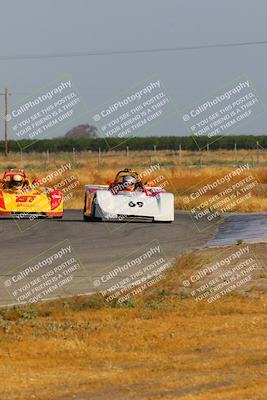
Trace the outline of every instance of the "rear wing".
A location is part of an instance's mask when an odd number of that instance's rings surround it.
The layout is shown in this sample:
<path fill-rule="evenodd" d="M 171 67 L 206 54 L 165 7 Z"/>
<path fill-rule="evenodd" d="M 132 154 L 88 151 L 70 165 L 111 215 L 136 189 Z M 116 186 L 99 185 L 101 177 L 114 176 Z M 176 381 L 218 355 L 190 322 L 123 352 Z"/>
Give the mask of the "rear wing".
<path fill-rule="evenodd" d="M 94 193 L 99 190 L 107 190 L 109 189 L 109 185 L 95 185 L 91 184 L 93 185 L 85 185 L 85 191 L 90 193 Z M 161 187 L 149 186 L 145 185 L 144 188 L 152 193 L 164 193 L 167 191 Z"/>
<path fill-rule="evenodd" d="M 156 186 L 150 187 L 152 186 L 146 186 L 145 184 L 145 189 L 146 189 L 152 192 L 153 193 L 155 192 L 160 193 L 164 193 L 167 191 L 161 187 L 154 187 Z"/>
<path fill-rule="evenodd" d="M 107 185 L 98 185 L 88 184 L 90 185 L 85 185 L 85 189 L 97 189 L 95 190 L 101 189 L 99 190 L 103 189 L 107 189 L 110 187 Z"/>
<path fill-rule="evenodd" d="M 2 179 L 4 180 L 8 178 L 12 178 L 14 175 L 18 175 L 22 176 L 23 179 L 26 179 L 26 175 L 24 171 L 25 170 L 19 169 L 8 169 L 10 170 L 6 170 L 4 174 Z"/>
<path fill-rule="evenodd" d="M 85 191 L 90 193 L 94 193 L 98 190 L 108 190 L 109 188 L 109 186 L 107 185 L 85 185 Z"/>

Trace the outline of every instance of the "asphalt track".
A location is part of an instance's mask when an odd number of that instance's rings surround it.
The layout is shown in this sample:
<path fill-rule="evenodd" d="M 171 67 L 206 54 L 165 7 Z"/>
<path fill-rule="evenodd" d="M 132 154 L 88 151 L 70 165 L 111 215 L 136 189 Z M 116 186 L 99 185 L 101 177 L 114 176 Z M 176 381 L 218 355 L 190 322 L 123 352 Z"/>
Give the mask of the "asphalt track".
<path fill-rule="evenodd" d="M 81 210 L 66 210 L 62 220 L 38 220 L 34 221 L 7 219 L 0 219 L 0 235 L 1 245 L 0 268 L 0 305 L 4 305 L 16 303 L 16 299 L 10 294 L 10 288 L 6 289 L 5 280 L 22 269 L 22 264 L 29 265 L 30 259 L 40 260 L 48 254 L 52 254 L 62 246 L 67 243 L 71 245 L 82 267 L 83 272 L 79 277 L 83 284 L 72 282 L 72 289 L 65 294 L 70 295 L 84 293 L 91 293 L 95 290 L 94 279 L 100 276 L 109 266 L 122 258 L 126 259 L 139 248 L 148 248 L 150 243 L 159 243 L 167 258 L 172 259 L 182 254 L 201 247 L 207 243 L 213 236 L 217 228 L 217 224 L 208 224 L 202 223 L 196 226 L 188 212 L 175 212 L 175 220 L 172 224 L 133 222 L 126 223 L 88 222 L 83 222 Z M 37 276 L 42 272 L 37 272 L 33 275 Z"/>
<path fill-rule="evenodd" d="M 234 213 L 226 215 L 224 223 L 220 225 L 218 230 L 215 236 L 208 242 L 208 246 L 219 246 L 236 244 L 238 241 L 242 241 L 246 243 L 267 243 L 267 212 L 262 212 L 258 213 L 254 212 L 255 213 Z"/>

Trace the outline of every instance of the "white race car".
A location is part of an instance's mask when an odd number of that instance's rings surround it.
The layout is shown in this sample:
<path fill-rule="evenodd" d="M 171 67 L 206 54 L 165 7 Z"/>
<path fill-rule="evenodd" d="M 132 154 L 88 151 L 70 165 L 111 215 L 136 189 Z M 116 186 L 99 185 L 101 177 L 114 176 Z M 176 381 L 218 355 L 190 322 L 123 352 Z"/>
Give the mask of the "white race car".
<path fill-rule="evenodd" d="M 125 169 L 118 172 L 114 180 L 108 185 L 85 185 L 84 221 L 95 221 L 99 220 L 108 221 L 146 220 L 156 222 L 166 222 L 171 223 L 174 219 L 174 194 L 168 193 L 160 187 L 154 187 L 143 183 L 137 173 L 129 169 Z"/>

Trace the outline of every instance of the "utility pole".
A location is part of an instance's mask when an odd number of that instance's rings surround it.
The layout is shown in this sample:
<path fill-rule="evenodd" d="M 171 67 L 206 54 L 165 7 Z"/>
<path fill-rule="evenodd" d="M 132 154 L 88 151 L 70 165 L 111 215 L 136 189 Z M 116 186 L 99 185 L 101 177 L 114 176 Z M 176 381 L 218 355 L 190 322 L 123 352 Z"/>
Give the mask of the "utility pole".
<path fill-rule="evenodd" d="M 7 122 L 8 116 L 8 96 L 12 94 L 10 93 L 8 93 L 8 89 L 6 87 L 4 93 L 0 93 L 0 95 L 4 96 L 4 153 L 7 158 L 8 152 L 8 134 L 7 129 L 8 129 L 7 125 L 8 121 Z"/>

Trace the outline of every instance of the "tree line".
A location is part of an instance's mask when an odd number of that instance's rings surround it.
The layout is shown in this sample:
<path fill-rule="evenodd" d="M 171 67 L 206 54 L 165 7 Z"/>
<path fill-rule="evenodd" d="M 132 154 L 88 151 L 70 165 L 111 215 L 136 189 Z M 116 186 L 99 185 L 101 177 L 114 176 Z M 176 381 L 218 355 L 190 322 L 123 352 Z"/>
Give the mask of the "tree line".
<path fill-rule="evenodd" d="M 85 150 L 98 151 L 100 147 L 102 151 L 107 151 L 112 149 L 117 150 L 125 150 L 127 147 L 132 150 L 152 150 L 155 145 L 157 150 L 179 150 L 179 148 L 193 151 L 206 148 L 209 142 L 209 150 L 228 149 L 233 149 L 235 146 L 239 149 L 246 149 L 267 148 L 267 136 L 243 135 L 238 136 L 227 136 L 220 138 L 214 138 L 213 144 L 207 136 L 195 138 L 191 136 L 172 136 L 150 137 L 135 137 L 126 139 L 116 138 L 86 138 L 74 139 L 60 138 L 35 140 L 22 140 L 18 141 L 12 140 L 9 141 L 9 151 L 16 152 L 22 150 L 25 152 L 43 152 L 48 150 L 52 152 L 64 151 L 69 152 L 74 150 L 79 151 L 87 151 Z M 4 152 L 4 142 L 0 140 L 0 151 Z"/>

